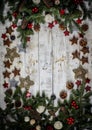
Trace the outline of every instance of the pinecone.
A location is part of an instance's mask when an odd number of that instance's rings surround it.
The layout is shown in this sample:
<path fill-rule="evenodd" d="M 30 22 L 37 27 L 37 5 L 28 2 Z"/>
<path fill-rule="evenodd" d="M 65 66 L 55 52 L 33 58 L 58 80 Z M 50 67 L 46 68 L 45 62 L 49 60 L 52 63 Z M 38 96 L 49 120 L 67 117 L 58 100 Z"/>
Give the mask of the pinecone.
<path fill-rule="evenodd" d="M 85 39 L 81 39 L 79 42 L 80 46 L 85 47 L 87 44 L 87 40 Z"/>
<path fill-rule="evenodd" d="M 60 93 L 60 97 L 63 99 L 65 99 L 67 96 L 67 92 L 64 90 L 63 89 Z"/>
<path fill-rule="evenodd" d="M 74 85 L 72 82 L 68 81 L 66 85 L 66 88 L 71 89 L 75 86 Z"/>
<path fill-rule="evenodd" d="M 59 28 L 62 30 L 65 30 L 67 28 L 63 25 L 65 24 L 60 23 L 62 24 L 59 24 Z"/>
<path fill-rule="evenodd" d="M 23 19 L 21 26 L 22 29 L 25 29 L 27 27 L 28 21 L 25 19 Z"/>
<path fill-rule="evenodd" d="M 35 24 L 34 26 L 34 30 L 37 32 L 41 31 L 40 30 L 40 25 L 39 24 Z"/>
<path fill-rule="evenodd" d="M 83 31 L 87 31 L 88 29 L 88 25 L 87 24 L 83 24 L 81 28 L 82 28 Z"/>

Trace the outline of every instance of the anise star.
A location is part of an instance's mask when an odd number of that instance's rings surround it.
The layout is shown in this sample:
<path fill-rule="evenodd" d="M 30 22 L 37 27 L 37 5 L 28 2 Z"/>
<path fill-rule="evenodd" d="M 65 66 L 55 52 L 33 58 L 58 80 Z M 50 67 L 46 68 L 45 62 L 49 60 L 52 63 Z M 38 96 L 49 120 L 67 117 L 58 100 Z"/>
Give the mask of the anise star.
<path fill-rule="evenodd" d="M 88 57 L 86 57 L 82 56 L 82 60 L 81 58 L 82 64 L 88 63 Z"/>
<path fill-rule="evenodd" d="M 3 72 L 4 78 L 10 78 L 10 74 L 12 74 L 6 70 L 7 71 Z"/>
<path fill-rule="evenodd" d="M 6 61 L 4 61 L 4 63 L 5 67 L 10 68 L 10 66 L 13 64 L 8 60 Z"/>
<path fill-rule="evenodd" d="M 13 31 L 11 26 L 8 28 L 6 28 L 6 33 L 10 34 L 10 36 Z"/>
<path fill-rule="evenodd" d="M 76 51 L 72 53 L 73 57 L 73 59 L 78 58 L 79 60 L 80 56 L 80 54 L 76 49 Z"/>
<path fill-rule="evenodd" d="M 12 71 L 14 74 L 14 76 L 20 75 L 20 70 L 19 70 L 15 67 L 16 68 Z"/>
<path fill-rule="evenodd" d="M 12 42 L 8 39 L 6 40 L 4 40 L 4 45 L 7 45 L 9 47 L 11 43 Z"/>
<path fill-rule="evenodd" d="M 87 47 L 84 47 L 80 50 L 84 53 L 83 54 L 89 53 L 89 48 Z"/>

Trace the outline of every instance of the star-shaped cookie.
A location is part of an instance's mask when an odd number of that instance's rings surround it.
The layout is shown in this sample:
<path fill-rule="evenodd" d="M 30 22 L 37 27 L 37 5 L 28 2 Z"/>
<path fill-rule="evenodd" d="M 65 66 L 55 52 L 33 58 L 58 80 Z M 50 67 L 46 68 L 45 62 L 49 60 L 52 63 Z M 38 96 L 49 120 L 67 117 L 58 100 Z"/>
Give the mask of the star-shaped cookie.
<path fill-rule="evenodd" d="M 9 58 L 12 62 L 15 60 L 13 59 L 21 56 L 16 52 L 16 48 L 11 48 L 13 49 L 6 48 L 7 52 L 5 55 L 5 58 Z"/>
<path fill-rule="evenodd" d="M 83 64 L 88 63 L 88 57 L 85 57 L 83 55 L 81 59 L 82 63 Z"/>
<path fill-rule="evenodd" d="M 23 88 L 29 89 L 30 87 L 30 86 L 34 85 L 34 81 L 30 80 L 30 77 L 28 76 L 25 78 L 20 77 L 20 85 L 19 86 Z"/>
<path fill-rule="evenodd" d="M 75 52 L 72 53 L 73 57 L 73 59 L 77 58 L 78 60 L 80 58 L 80 54 L 76 49 Z"/>
<path fill-rule="evenodd" d="M 84 54 L 89 53 L 89 47 L 83 47 L 81 50 L 83 53 Z"/>
<path fill-rule="evenodd" d="M 3 72 L 4 78 L 10 78 L 10 74 L 12 74 L 6 70 L 7 71 Z"/>
<path fill-rule="evenodd" d="M 85 69 L 80 65 L 78 68 L 74 69 L 73 70 L 74 74 L 75 72 L 75 79 L 79 78 L 84 79 L 85 79 L 85 76 L 88 71 Z"/>
<path fill-rule="evenodd" d="M 4 45 L 8 46 L 9 47 L 11 43 L 12 42 L 8 39 L 3 41 Z"/>
<path fill-rule="evenodd" d="M 15 76 L 20 75 L 20 70 L 15 67 L 13 71 L 12 71 L 14 75 Z"/>
<path fill-rule="evenodd" d="M 13 31 L 11 26 L 7 28 L 6 29 L 6 33 L 10 34 L 10 36 Z"/>
<path fill-rule="evenodd" d="M 74 38 L 70 39 L 72 45 L 77 44 L 78 38 L 74 36 L 72 37 Z"/>
<path fill-rule="evenodd" d="M 13 64 L 9 61 L 11 60 L 6 60 L 8 61 L 4 61 L 4 66 L 7 68 L 11 68 L 9 67 Z"/>

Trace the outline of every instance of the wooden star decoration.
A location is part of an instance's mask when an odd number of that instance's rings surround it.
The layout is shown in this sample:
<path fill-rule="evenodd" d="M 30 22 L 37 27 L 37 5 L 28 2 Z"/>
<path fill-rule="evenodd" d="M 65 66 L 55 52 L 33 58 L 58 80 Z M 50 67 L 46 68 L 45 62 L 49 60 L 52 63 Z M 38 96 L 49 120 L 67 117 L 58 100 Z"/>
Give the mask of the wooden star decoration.
<path fill-rule="evenodd" d="M 6 33 L 10 34 L 10 36 L 13 31 L 11 26 L 8 28 L 6 28 Z"/>
<path fill-rule="evenodd" d="M 20 70 L 19 70 L 15 67 L 13 71 L 12 71 L 14 75 L 15 76 L 20 75 Z"/>
<path fill-rule="evenodd" d="M 25 78 L 20 77 L 20 86 L 19 84 L 20 87 L 29 89 L 30 87 L 30 86 L 34 85 L 34 81 L 30 80 L 30 77 L 28 76 Z"/>
<path fill-rule="evenodd" d="M 4 61 L 4 66 L 7 68 L 11 68 L 9 67 L 13 64 L 9 61 L 11 60 L 6 60 L 8 61 Z"/>
<path fill-rule="evenodd" d="M 8 39 L 3 41 L 4 45 L 8 46 L 9 47 L 11 43 L 12 42 Z"/>
<path fill-rule="evenodd" d="M 7 71 L 3 72 L 4 78 L 10 78 L 10 74 L 12 74 L 6 70 Z"/>
<path fill-rule="evenodd" d="M 72 53 L 73 57 L 73 59 L 78 58 L 76 59 L 80 59 L 80 54 L 76 49 L 76 51 Z"/>
<path fill-rule="evenodd" d="M 10 84 L 10 87 L 17 87 L 18 85 L 18 81 L 17 81 L 13 78 L 9 80 Z"/>
<path fill-rule="evenodd" d="M 12 62 L 15 60 L 13 59 L 21 56 L 16 52 L 16 48 L 11 48 L 13 49 L 6 48 L 7 52 L 5 56 L 5 58 L 9 58 Z"/>
<path fill-rule="evenodd" d="M 72 45 L 77 44 L 78 38 L 77 39 L 74 35 L 72 39 L 70 39 Z"/>
<path fill-rule="evenodd" d="M 85 69 L 80 65 L 77 69 L 73 69 L 73 71 L 75 74 L 75 79 L 79 78 L 84 79 L 85 79 L 85 76 L 88 71 Z"/>
<path fill-rule="evenodd" d="M 83 53 L 84 54 L 89 53 L 89 47 L 83 47 L 81 50 Z"/>
<path fill-rule="evenodd" d="M 81 59 L 82 63 L 83 64 L 88 63 L 88 57 L 85 57 L 83 55 Z"/>

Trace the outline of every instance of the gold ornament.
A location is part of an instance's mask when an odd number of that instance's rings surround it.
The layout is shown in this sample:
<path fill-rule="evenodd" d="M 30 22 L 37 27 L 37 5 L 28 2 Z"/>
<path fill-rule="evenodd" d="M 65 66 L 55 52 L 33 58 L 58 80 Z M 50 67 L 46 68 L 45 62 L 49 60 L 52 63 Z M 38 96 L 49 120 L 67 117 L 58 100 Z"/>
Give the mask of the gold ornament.
<path fill-rule="evenodd" d="M 80 65 L 77 69 L 73 69 L 73 71 L 75 74 L 75 79 L 79 78 L 84 79 L 85 79 L 85 76 L 88 71 L 85 69 Z"/>

